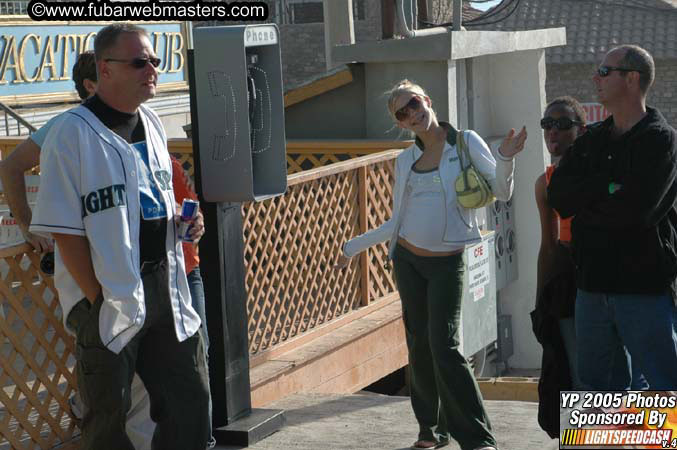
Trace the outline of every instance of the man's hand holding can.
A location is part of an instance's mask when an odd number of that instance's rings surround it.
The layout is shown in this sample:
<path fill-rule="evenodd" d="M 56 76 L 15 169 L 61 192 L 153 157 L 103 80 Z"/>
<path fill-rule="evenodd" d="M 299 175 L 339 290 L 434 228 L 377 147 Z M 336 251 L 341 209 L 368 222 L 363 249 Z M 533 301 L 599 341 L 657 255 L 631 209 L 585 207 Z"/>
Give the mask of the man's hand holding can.
<path fill-rule="evenodd" d="M 197 228 L 198 220 L 203 217 L 199 211 L 199 202 L 187 198 L 182 201 L 181 211 L 179 219 L 179 223 L 178 236 L 182 241 L 196 243 L 204 232 L 203 221 L 199 220 L 199 226 Z"/>

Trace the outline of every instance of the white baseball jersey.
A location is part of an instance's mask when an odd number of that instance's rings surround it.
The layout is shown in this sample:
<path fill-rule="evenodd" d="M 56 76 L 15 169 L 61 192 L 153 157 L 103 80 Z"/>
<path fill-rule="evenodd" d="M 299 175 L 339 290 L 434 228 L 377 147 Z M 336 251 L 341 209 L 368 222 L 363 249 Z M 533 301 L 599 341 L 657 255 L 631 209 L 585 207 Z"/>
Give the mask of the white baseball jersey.
<path fill-rule="evenodd" d="M 97 279 L 101 285 L 104 299 L 99 317 L 101 341 L 112 351 L 118 353 L 143 326 L 146 312 L 140 269 L 140 252 L 138 240 L 140 225 L 139 163 L 132 146 L 108 128 L 87 107 L 79 106 L 59 116 L 49 132 L 41 151 L 41 179 L 37 205 L 33 215 L 30 231 L 44 235 L 58 233 L 86 236 L 89 242 L 92 261 Z M 199 317 L 192 307 L 185 273 L 182 247 L 172 215 L 175 209 L 171 178 L 172 169 L 164 129 L 157 115 L 147 107 L 140 106 L 139 110 L 145 131 L 151 171 L 159 185 L 168 215 L 166 241 L 168 280 L 176 334 L 180 342 L 196 333 L 200 325 Z M 56 247 L 55 284 L 59 293 L 64 323 L 73 306 L 84 298 L 84 294 L 65 267 Z"/>

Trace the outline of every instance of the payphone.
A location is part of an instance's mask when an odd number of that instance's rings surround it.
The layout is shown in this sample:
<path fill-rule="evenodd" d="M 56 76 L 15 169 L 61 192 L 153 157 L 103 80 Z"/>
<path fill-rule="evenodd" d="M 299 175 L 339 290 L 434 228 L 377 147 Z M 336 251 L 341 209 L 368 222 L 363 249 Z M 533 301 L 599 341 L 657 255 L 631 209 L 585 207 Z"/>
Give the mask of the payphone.
<path fill-rule="evenodd" d="M 279 32 L 275 24 L 196 28 L 193 36 L 194 48 L 195 104 L 199 121 L 200 160 L 195 163 L 200 165 L 201 182 L 199 188 L 204 199 L 210 202 L 258 201 L 282 194 L 286 191 L 286 152 L 282 77 Z"/>
<path fill-rule="evenodd" d="M 193 50 L 188 51 L 191 109 L 191 119 L 196 185 L 204 217 L 206 232 L 200 242 L 201 266 L 210 268 L 202 272 L 209 326 L 209 367 L 213 408 L 213 432 L 218 444 L 248 446 L 278 430 L 285 422 L 283 410 L 252 409 L 249 364 L 247 293 L 245 279 L 243 230 L 241 202 L 260 201 L 281 195 L 286 191 L 287 181 L 282 78 L 278 28 L 273 24 L 196 28 L 193 34 Z"/>

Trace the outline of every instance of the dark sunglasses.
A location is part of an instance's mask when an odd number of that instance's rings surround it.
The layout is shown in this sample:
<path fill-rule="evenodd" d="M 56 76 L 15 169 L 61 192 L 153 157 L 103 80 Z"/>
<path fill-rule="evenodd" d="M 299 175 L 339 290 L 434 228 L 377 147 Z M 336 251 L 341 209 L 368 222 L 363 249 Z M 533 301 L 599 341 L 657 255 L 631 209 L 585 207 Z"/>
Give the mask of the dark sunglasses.
<path fill-rule="evenodd" d="M 119 59 L 109 58 L 105 59 L 106 62 L 115 62 L 126 63 L 136 69 L 141 69 L 145 68 L 147 64 L 151 64 L 153 67 L 157 68 L 161 63 L 161 59 L 156 57 L 152 57 L 146 58 L 138 57 L 130 60 Z"/>
<path fill-rule="evenodd" d="M 605 65 L 601 66 L 597 69 L 597 74 L 601 77 L 606 77 L 610 75 L 612 71 L 625 72 L 636 72 L 643 73 L 642 71 L 635 69 L 618 67 L 608 66 L 603 66 Z"/>
<path fill-rule="evenodd" d="M 406 105 L 399 109 L 394 113 L 395 118 L 400 122 L 404 121 L 408 118 L 411 111 L 415 111 L 419 109 L 422 105 L 421 101 L 417 96 L 413 96 Z"/>
<path fill-rule="evenodd" d="M 568 130 L 575 126 L 583 125 L 583 122 L 579 121 L 573 120 L 567 117 L 561 117 L 556 119 L 549 117 L 544 117 L 540 122 L 541 128 L 545 130 L 549 130 L 554 127 L 560 130 Z"/>

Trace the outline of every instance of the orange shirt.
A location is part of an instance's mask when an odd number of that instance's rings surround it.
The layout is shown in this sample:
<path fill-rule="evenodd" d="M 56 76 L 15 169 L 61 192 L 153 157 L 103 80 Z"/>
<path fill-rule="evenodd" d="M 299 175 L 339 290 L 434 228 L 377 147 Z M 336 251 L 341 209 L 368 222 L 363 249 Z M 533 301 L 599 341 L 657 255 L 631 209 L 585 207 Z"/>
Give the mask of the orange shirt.
<path fill-rule="evenodd" d="M 563 242 L 570 243 L 571 241 L 571 225 L 572 217 L 563 220 L 555 210 L 559 225 L 559 240 Z M 552 174 L 555 168 L 555 165 L 551 165 L 546 168 L 545 177 L 546 175 L 546 185 L 549 185 Z"/>
<path fill-rule="evenodd" d="M 175 157 L 170 155 L 171 158 L 173 174 L 172 179 L 175 201 L 180 205 L 185 197 L 194 200 L 198 200 L 188 175 Z M 199 265 L 199 258 L 197 252 L 197 247 L 191 243 L 187 242 L 183 242 L 183 248 L 186 274 L 189 274 L 195 267 Z"/>

